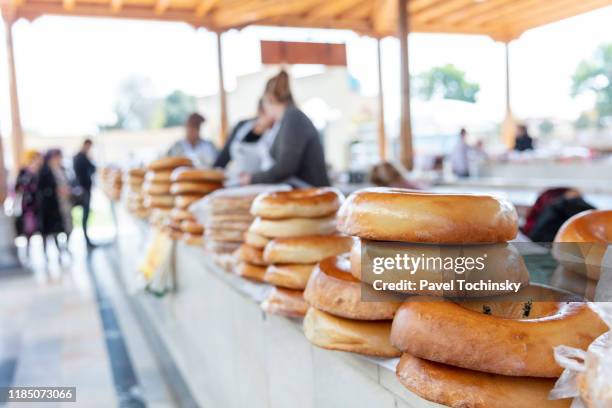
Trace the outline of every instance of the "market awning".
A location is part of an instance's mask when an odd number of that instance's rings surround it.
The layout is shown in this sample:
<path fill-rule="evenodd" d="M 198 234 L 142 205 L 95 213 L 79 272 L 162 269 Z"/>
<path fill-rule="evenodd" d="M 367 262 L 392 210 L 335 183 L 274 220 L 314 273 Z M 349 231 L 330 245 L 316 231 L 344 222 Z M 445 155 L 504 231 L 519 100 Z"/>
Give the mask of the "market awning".
<path fill-rule="evenodd" d="M 0 0 L 4 13 L 17 18 L 34 19 L 43 15 L 64 15 L 180 21 L 215 31 L 222 31 L 254 24 L 297 27 L 352 29 L 363 34 L 381 37 L 397 34 L 397 0 Z M 461 33 L 487 35 L 497 40 L 508 41 L 516 38 L 529 29 L 586 12 L 612 4 L 611 0 L 412 0 L 407 5 L 411 32 Z"/>

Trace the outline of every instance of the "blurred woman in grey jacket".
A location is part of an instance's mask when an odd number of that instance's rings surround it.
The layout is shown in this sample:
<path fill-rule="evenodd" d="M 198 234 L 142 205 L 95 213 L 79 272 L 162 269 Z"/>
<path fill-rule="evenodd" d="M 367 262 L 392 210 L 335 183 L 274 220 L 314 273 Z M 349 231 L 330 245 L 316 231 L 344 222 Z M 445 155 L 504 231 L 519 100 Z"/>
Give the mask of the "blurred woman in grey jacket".
<path fill-rule="evenodd" d="M 330 185 L 323 149 L 318 132 L 309 118 L 300 110 L 296 106 L 290 89 L 288 74 L 282 70 L 279 74 L 269 80 L 266 85 L 263 98 L 263 106 L 267 114 L 271 116 L 276 123 L 274 131 L 277 132 L 269 152 L 273 163 L 268 169 L 251 174 L 242 174 L 240 178 L 241 184 L 281 183 L 285 182 L 297 187 L 313 186 L 317 187 Z"/>

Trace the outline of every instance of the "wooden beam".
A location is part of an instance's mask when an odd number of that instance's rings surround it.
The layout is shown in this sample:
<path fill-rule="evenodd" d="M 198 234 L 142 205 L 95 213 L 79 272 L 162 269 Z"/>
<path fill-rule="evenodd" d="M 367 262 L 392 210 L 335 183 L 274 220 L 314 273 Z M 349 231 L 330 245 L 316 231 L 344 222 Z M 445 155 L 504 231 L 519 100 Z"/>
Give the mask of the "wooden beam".
<path fill-rule="evenodd" d="M 523 10 L 531 12 L 538 10 L 542 5 L 542 0 L 520 0 L 504 4 L 496 8 L 472 17 L 469 24 L 478 25 L 504 24 L 507 17 Z M 557 8 L 557 3 L 553 5 Z"/>
<path fill-rule="evenodd" d="M 200 18 L 206 15 L 209 11 L 213 9 L 218 2 L 220 0 L 201 0 L 195 11 L 196 18 Z"/>
<path fill-rule="evenodd" d="M 429 7 L 423 9 L 419 11 L 411 13 L 410 18 L 414 21 L 433 21 L 437 18 L 446 14 L 453 11 L 462 9 L 467 6 L 473 4 L 473 0 L 441 0 L 434 3 Z"/>
<path fill-rule="evenodd" d="M 315 21 L 311 20 L 306 20 L 299 17 L 280 17 L 265 19 L 257 22 L 257 25 L 267 26 L 282 27 L 318 28 L 327 29 L 334 29 L 351 30 L 363 35 L 375 36 L 369 21 L 360 19 L 349 19 L 344 17 L 337 18 L 320 18 Z"/>
<path fill-rule="evenodd" d="M 154 7 L 154 12 L 156 15 L 160 15 L 164 14 L 167 9 L 169 8 L 171 0 L 157 0 Z"/>
<path fill-rule="evenodd" d="M 278 0 L 246 0 L 246 1 L 229 5 L 213 13 L 211 17 L 215 26 L 227 29 L 254 24 L 262 20 L 282 16 L 299 16 L 308 11 L 313 7 L 319 4 L 326 2 L 326 0 L 302 0 L 298 1 Z"/>
<path fill-rule="evenodd" d="M 315 20 L 319 18 L 332 18 L 346 11 L 355 6 L 358 2 L 358 0 L 335 0 L 324 3 L 308 12 L 305 19 L 311 20 Z"/>
<path fill-rule="evenodd" d="M 3 139 L 0 134 L 0 211 L 3 211 L 3 204 L 7 196 L 8 186 L 8 181 L 6 167 L 4 157 Z"/>
<path fill-rule="evenodd" d="M 516 15 L 508 18 L 504 23 L 510 27 L 510 31 L 517 36 L 529 29 L 552 23 L 610 5 L 610 0 L 584 0 L 577 2 L 570 0 L 560 0 L 554 5 L 548 5 L 532 10 L 527 9 L 522 11 L 520 15 Z"/>
<path fill-rule="evenodd" d="M 377 39 L 378 83 L 378 91 L 379 89 L 378 98 L 378 138 L 379 158 L 381 162 L 386 161 L 386 137 L 385 126 L 384 103 L 383 81 L 382 70 L 382 62 L 381 39 Z"/>
<path fill-rule="evenodd" d="M 408 43 L 409 23 L 407 7 L 409 0 L 398 0 L 398 32 L 400 48 L 400 87 L 401 91 L 400 108 L 400 132 L 399 136 L 400 150 L 400 161 L 407 170 L 412 170 L 413 166 L 412 138 L 411 125 L 410 92 L 410 79 L 409 66 Z"/>
<path fill-rule="evenodd" d="M 23 150 L 24 143 L 23 138 L 23 134 L 20 115 L 16 73 L 14 53 L 12 28 L 14 20 L 5 19 L 5 34 L 7 53 L 7 61 L 9 85 L 10 105 L 12 128 L 12 137 L 13 169 L 16 175 L 19 169 L 19 165 Z"/>
<path fill-rule="evenodd" d="M 398 10 L 397 0 L 377 0 L 373 10 L 372 23 L 374 32 L 378 34 L 380 37 L 396 33 L 397 26 L 393 23 L 397 20 L 397 8 Z"/>
<path fill-rule="evenodd" d="M 111 12 L 115 14 L 119 13 L 121 11 L 123 4 L 123 0 L 111 0 Z"/>
<path fill-rule="evenodd" d="M 68 11 L 70 11 L 74 9 L 76 5 L 76 0 L 62 0 L 63 8 Z"/>
<path fill-rule="evenodd" d="M 350 10 L 343 14 L 338 18 L 339 21 L 346 20 L 356 20 L 365 19 L 370 16 L 372 12 L 373 4 L 371 0 L 363 0 Z"/>
<path fill-rule="evenodd" d="M 23 18 L 29 20 L 33 20 L 44 15 L 56 15 L 78 17 L 108 17 L 124 19 L 135 19 L 144 20 L 163 21 L 184 22 L 195 27 L 205 27 L 212 32 L 218 29 L 206 18 L 196 18 L 192 9 L 168 9 L 164 14 L 160 15 L 155 14 L 153 7 L 143 7 L 133 6 L 128 3 L 123 3 L 120 13 L 113 13 L 110 8 L 108 3 L 94 4 L 88 4 L 78 3 L 76 7 L 70 11 L 65 10 L 61 3 L 52 3 L 46 4 L 42 8 L 39 3 L 25 2 L 25 4 L 16 10 L 16 18 Z"/>
<path fill-rule="evenodd" d="M 411 0 L 408 5 L 409 15 L 412 16 L 413 14 L 431 6 L 434 3 L 438 1 L 439 0 Z"/>
<path fill-rule="evenodd" d="M 505 51 L 505 74 L 506 98 L 505 102 L 506 106 L 506 113 L 505 118 L 502 124 L 502 139 L 507 148 L 513 149 L 516 132 L 516 124 L 513 117 L 510 100 L 511 96 L 510 85 L 510 64 L 509 43 L 504 43 Z"/>
<path fill-rule="evenodd" d="M 463 8 L 438 19 L 438 23 L 445 23 L 463 25 L 472 25 L 471 22 L 474 17 L 482 13 L 486 13 L 490 10 L 494 10 L 502 6 L 507 3 L 516 3 L 517 0 L 487 0 L 489 1 L 475 2 L 471 5 Z"/>
<path fill-rule="evenodd" d="M 227 102 L 226 92 L 224 82 L 223 56 L 222 47 L 222 32 L 216 32 L 217 40 L 217 49 L 219 88 L 220 117 L 220 134 L 219 138 L 221 147 L 225 144 L 228 134 Z"/>

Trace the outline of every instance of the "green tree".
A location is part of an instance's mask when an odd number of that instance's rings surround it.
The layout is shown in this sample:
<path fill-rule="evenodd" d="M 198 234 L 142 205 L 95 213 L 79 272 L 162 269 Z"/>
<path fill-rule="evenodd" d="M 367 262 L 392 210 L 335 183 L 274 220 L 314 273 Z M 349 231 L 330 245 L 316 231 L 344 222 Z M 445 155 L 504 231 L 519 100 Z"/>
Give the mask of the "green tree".
<path fill-rule="evenodd" d="M 612 121 L 612 43 L 600 45 L 591 59 L 580 62 L 573 76 L 571 94 L 574 96 L 586 94 L 595 96 L 595 109 L 597 116 L 594 123 L 599 127 L 604 127 Z M 580 123 L 582 127 L 585 123 L 585 118 L 582 117 Z"/>
<path fill-rule="evenodd" d="M 555 127 L 554 123 L 550 120 L 548 119 L 544 119 L 539 125 L 538 127 L 541 134 L 545 135 L 549 135 L 550 134 L 554 131 Z"/>
<path fill-rule="evenodd" d="M 459 100 L 473 103 L 476 101 L 476 97 L 480 89 L 479 84 L 467 81 L 465 77 L 465 73 L 451 64 L 433 68 L 428 71 L 420 74 L 417 78 L 417 93 L 426 100 L 430 100 L 434 98 L 439 98 Z"/>
<path fill-rule="evenodd" d="M 175 90 L 164 98 L 163 105 L 164 123 L 163 127 L 169 127 L 180 126 L 184 124 L 189 114 L 196 110 L 196 98 L 179 90 Z"/>

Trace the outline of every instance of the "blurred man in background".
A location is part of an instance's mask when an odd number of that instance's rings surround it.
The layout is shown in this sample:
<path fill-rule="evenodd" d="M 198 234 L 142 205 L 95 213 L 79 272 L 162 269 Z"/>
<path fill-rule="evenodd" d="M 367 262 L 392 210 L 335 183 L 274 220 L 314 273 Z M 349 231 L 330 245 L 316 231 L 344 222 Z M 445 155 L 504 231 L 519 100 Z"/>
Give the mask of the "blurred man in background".
<path fill-rule="evenodd" d="M 528 130 L 526 125 L 518 125 L 517 128 L 517 134 L 515 140 L 514 150 L 521 152 L 534 149 L 533 138 L 528 134 Z"/>
<path fill-rule="evenodd" d="M 201 115 L 197 113 L 191 113 L 187 119 L 185 127 L 186 133 L 184 139 L 178 141 L 172 146 L 168 152 L 168 156 L 185 156 L 191 159 L 196 167 L 207 168 L 212 167 L 217 157 L 218 152 L 214 145 L 210 142 L 200 137 L 201 125 L 205 122 L 205 118 Z"/>
<path fill-rule="evenodd" d="M 90 212 L 91 192 L 93 181 L 93 177 L 97 168 L 90 159 L 89 154 L 93 143 L 91 139 L 86 139 L 83 143 L 80 151 L 73 157 L 73 167 L 77 182 L 81 189 L 81 193 L 79 197 L 79 204 L 83 207 L 82 226 L 84 235 L 88 248 L 93 248 L 95 246 L 90 239 L 88 233 L 87 226 Z"/>
<path fill-rule="evenodd" d="M 456 176 L 461 177 L 469 177 L 469 155 L 470 147 L 467 143 L 467 132 L 465 128 L 461 128 L 459 134 L 459 138 L 450 155 L 450 159 L 452 171 Z"/>

